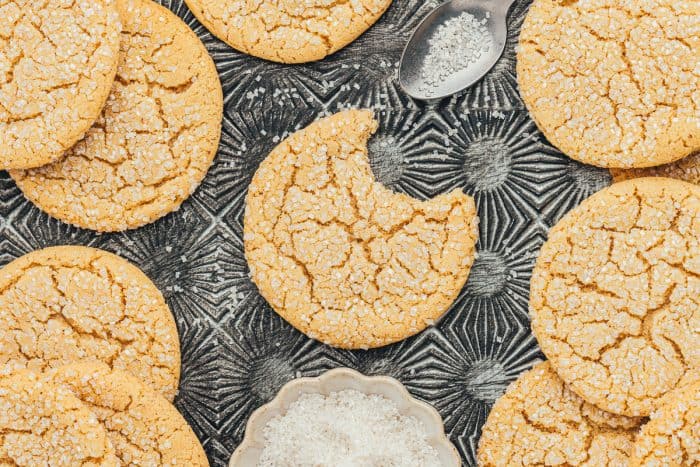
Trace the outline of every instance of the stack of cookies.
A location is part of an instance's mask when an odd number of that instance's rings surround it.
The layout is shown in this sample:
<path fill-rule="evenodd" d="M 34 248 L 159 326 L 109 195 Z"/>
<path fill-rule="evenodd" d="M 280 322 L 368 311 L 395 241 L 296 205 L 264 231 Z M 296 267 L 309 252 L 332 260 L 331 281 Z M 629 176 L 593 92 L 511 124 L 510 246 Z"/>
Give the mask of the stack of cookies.
<path fill-rule="evenodd" d="M 495 405 L 484 428 L 479 451 L 480 465 L 542 464 L 551 465 L 698 465 L 700 458 L 700 186 L 668 178 L 641 178 L 619 183 L 596 194 L 565 216 L 553 229 L 538 258 L 531 284 L 532 329 L 548 360 L 521 376 Z"/>
<path fill-rule="evenodd" d="M 207 458 L 195 434 L 171 402 L 176 395 L 180 372 L 180 355 L 178 335 L 174 319 L 160 292 L 140 270 L 123 259 L 105 251 L 75 246 L 64 246 L 35 251 L 12 262 L 0 270 L 0 364 L 0 463 L 12 465 L 132 465 L 149 466 L 172 465 L 207 466 Z"/>
<path fill-rule="evenodd" d="M 4 19 L 0 41 L 0 169 L 7 169 L 27 198 L 53 217 L 77 226 L 98 231 L 118 231 L 143 226 L 178 208 L 202 181 L 217 151 L 223 110 L 223 96 L 216 68 L 200 39 L 173 13 L 149 0 L 46 0 L 12 0 L 0 3 L 0 13 Z"/>
<path fill-rule="evenodd" d="M 0 170 L 7 169 L 25 196 L 48 214 L 76 226 L 101 231 L 118 231 L 143 226 L 178 208 L 203 179 L 215 156 L 220 136 L 223 98 L 216 68 L 199 38 L 173 13 L 150 0 L 12 0 L 0 2 Z M 172 403 L 177 391 L 180 372 L 179 340 L 175 321 L 160 292 L 142 272 L 124 260 L 107 252 L 81 247 L 55 247 L 31 253 L 0 269 L 0 465 L 181 465 L 204 466 L 209 464 L 197 437 Z"/>
<path fill-rule="evenodd" d="M 577 161 L 612 169 L 616 184 L 592 196 L 553 227 L 538 259 L 531 282 L 530 309 L 533 332 L 548 360 L 521 376 L 495 405 L 483 430 L 478 456 L 481 466 L 526 465 L 618 465 L 671 466 L 700 465 L 700 193 L 697 152 L 700 146 L 700 3 L 668 0 L 576 1 L 534 0 L 523 26 L 518 55 L 518 78 L 523 99 L 534 120 L 550 142 Z"/>

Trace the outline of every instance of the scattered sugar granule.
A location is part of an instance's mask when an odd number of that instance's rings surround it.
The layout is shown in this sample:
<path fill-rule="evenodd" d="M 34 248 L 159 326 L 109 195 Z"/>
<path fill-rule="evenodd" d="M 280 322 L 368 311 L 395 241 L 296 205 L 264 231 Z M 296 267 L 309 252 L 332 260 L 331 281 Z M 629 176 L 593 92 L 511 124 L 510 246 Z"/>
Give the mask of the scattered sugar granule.
<path fill-rule="evenodd" d="M 401 415 L 393 401 L 379 395 L 367 395 L 355 390 L 345 390 L 325 396 L 320 394 L 304 394 L 290 406 L 286 413 L 270 420 L 263 430 L 265 444 L 258 463 L 258 467 L 292 467 L 296 466 L 335 467 L 387 467 L 416 466 L 429 467 L 441 465 L 437 451 L 428 444 L 426 429 L 423 423 L 414 417 Z"/>
<path fill-rule="evenodd" d="M 492 46 L 492 37 L 487 28 L 488 17 L 479 20 L 473 15 L 467 12 L 463 13 L 446 21 L 438 27 L 428 41 L 428 52 L 422 65 L 420 91 L 424 93 L 429 97 L 437 94 L 440 86 L 447 78 L 465 69 L 470 65 L 479 61 L 484 53 L 488 52 Z"/>

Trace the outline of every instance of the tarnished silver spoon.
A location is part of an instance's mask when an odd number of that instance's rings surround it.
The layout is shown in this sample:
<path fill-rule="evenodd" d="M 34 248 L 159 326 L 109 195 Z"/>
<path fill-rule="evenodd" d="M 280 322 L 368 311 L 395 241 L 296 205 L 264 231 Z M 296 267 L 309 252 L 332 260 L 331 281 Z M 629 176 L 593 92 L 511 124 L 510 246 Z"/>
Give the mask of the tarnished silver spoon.
<path fill-rule="evenodd" d="M 492 68 L 502 55 L 505 48 L 507 33 L 506 19 L 508 11 L 514 0 L 450 0 L 433 10 L 420 24 L 414 32 L 404 50 L 399 69 L 399 83 L 403 90 L 415 99 L 424 100 L 436 100 L 449 96 L 465 89 L 477 82 Z M 448 76 L 443 77 L 437 82 L 427 82 L 425 69 L 435 58 L 427 60 L 430 54 L 430 41 L 435 35 L 439 27 L 465 13 L 467 13 L 479 21 L 483 21 L 483 26 L 487 31 L 490 41 L 485 49 L 479 51 L 478 58 L 472 55 L 473 61 L 462 64 L 458 70 Z"/>

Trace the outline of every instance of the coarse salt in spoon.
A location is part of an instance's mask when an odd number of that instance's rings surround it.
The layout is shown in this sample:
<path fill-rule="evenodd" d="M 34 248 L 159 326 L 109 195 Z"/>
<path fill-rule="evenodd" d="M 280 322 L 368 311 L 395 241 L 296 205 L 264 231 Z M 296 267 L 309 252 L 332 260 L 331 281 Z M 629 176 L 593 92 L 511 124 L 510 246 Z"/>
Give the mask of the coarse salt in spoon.
<path fill-rule="evenodd" d="M 477 82 L 493 67 L 503 53 L 507 37 L 506 16 L 514 0 L 451 0 L 434 9 L 421 23 L 411 37 L 403 53 L 399 70 L 399 82 L 404 91 L 414 98 L 421 100 L 437 100 L 451 95 L 463 90 Z"/>

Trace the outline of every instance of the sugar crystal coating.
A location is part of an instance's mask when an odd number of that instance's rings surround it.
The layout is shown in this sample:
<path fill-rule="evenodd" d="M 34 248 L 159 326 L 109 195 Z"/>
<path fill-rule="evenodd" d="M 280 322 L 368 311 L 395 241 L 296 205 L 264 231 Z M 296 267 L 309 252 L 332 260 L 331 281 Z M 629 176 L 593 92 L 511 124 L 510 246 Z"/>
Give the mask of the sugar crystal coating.
<path fill-rule="evenodd" d="M 105 430 L 93 413 L 66 388 L 41 380 L 40 376 L 25 370 L 9 376 L 0 377 L 0 465 L 9 467 L 13 466 L 98 467 L 118 467 L 120 463 Z"/>
<path fill-rule="evenodd" d="M 180 372 L 180 354 L 178 334 L 174 319 L 160 292 L 140 270 L 120 257 L 104 251 L 77 246 L 47 248 L 30 253 L 0 269 L 0 377 L 19 369 L 39 371 L 84 359 L 103 361 L 112 367 L 132 373 L 171 400 L 176 394 Z"/>
<path fill-rule="evenodd" d="M 322 59 L 348 45 L 376 22 L 391 4 L 391 0 L 304 0 L 300 1 L 280 0 L 184 0 L 196 17 L 215 35 L 239 51 L 265 59 L 285 63 L 301 63 Z"/>
<path fill-rule="evenodd" d="M 168 466 L 208 467 L 208 460 L 195 434 L 176 408 L 158 393 L 128 373 L 117 370 L 111 370 L 106 364 L 97 362 L 82 362 L 67 365 L 48 371 L 45 377 L 52 384 L 65 386 L 85 405 L 90 409 L 104 426 L 122 466 L 162 467 Z"/>
<path fill-rule="evenodd" d="M 314 123 L 285 140 L 262 162 L 253 179 L 248 193 L 244 224 L 245 251 L 253 279 L 262 294 L 279 314 L 301 331 L 328 344 L 345 348 L 377 347 L 401 340 L 424 329 L 445 312 L 456 298 L 466 280 L 474 258 L 474 248 L 477 236 L 477 217 L 473 199 L 458 190 L 422 202 L 403 194 L 395 193 L 375 182 L 368 159 L 367 141 L 378 127 L 370 112 L 354 110 L 339 113 Z"/>
<path fill-rule="evenodd" d="M 690 0 L 534 0 L 521 31 L 517 65 L 518 79 L 522 96 L 532 116 L 549 141 L 572 158 L 601 167 L 626 168 L 655 166 L 682 158 L 700 149 L 700 1 Z"/>
<path fill-rule="evenodd" d="M 695 466 L 700 465 L 700 379 L 698 382 L 681 387 L 670 393 L 665 397 L 659 409 L 652 413 L 650 420 L 642 429 L 636 440 L 630 462 L 630 467 L 679 466 Z"/>
<path fill-rule="evenodd" d="M 176 209 L 199 185 L 213 161 L 220 137 L 223 97 L 218 75 L 212 60 L 196 34 L 172 12 L 149 0 L 119 0 L 118 4 L 124 25 L 121 44 L 121 59 L 114 86 L 102 114 L 85 138 L 66 154 L 63 160 L 35 170 L 10 172 L 19 187 L 32 202 L 52 216 L 77 226 L 99 231 L 118 231 L 138 227 L 153 221 Z"/>
<path fill-rule="evenodd" d="M 551 229 L 548 240 L 542 248 L 532 275 L 530 305 L 533 331 L 542 349 L 561 378 L 586 401 L 608 411 L 631 416 L 648 416 L 657 405 L 660 399 L 700 369 L 700 187 L 684 182 L 666 178 L 640 178 L 616 184 L 597 193 L 573 210 Z"/>
<path fill-rule="evenodd" d="M 0 169 L 37 167 L 56 160 L 83 136 L 99 115 L 111 88 L 117 67 L 121 26 L 115 0 L 0 0 L 0 109 Z"/>
<path fill-rule="evenodd" d="M 631 453 L 635 435 L 643 420 L 607 413 L 587 403 L 570 390 L 552 369 L 548 362 L 542 362 L 519 377 L 495 403 L 483 428 L 478 451 L 478 465 L 484 467 L 523 465 L 553 465 L 604 466 L 614 467 L 626 464 Z"/>

